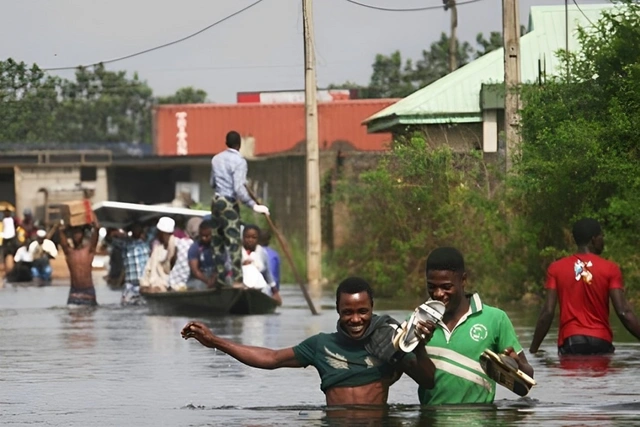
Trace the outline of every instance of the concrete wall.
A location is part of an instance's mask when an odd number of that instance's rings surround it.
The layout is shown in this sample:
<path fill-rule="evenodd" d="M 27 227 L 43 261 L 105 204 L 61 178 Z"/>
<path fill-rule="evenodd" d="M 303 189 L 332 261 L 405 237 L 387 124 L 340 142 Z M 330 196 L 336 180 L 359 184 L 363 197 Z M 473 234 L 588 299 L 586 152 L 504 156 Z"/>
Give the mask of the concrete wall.
<path fill-rule="evenodd" d="M 105 167 L 96 167 L 96 181 L 89 181 L 81 182 L 80 167 L 62 167 L 34 166 L 32 167 L 14 167 L 16 206 L 19 216 L 25 208 L 30 208 L 36 216 L 42 215 L 44 203 L 44 194 L 38 190 L 45 187 L 49 192 L 49 203 L 57 203 L 65 201 L 81 199 L 83 195 L 82 191 L 79 189 L 80 185 L 94 189 L 93 203 L 108 200 L 107 174 Z"/>

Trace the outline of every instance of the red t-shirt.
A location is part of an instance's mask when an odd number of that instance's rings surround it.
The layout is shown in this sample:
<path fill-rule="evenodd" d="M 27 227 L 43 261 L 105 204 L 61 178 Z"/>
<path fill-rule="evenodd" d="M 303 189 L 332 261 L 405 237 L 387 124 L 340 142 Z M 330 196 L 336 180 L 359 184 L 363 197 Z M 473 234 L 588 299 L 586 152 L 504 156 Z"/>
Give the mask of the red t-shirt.
<path fill-rule="evenodd" d="M 545 285 L 546 289 L 556 289 L 560 307 L 560 323 L 558 335 L 558 345 L 561 346 L 566 338 L 575 335 L 585 335 L 595 337 L 612 342 L 613 335 L 609 322 L 609 289 L 624 289 L 622 275 L 618 265 L 593 254 L 576 254 L 561 259 L 551 264 L 547 271 L 547 279 Z"/>

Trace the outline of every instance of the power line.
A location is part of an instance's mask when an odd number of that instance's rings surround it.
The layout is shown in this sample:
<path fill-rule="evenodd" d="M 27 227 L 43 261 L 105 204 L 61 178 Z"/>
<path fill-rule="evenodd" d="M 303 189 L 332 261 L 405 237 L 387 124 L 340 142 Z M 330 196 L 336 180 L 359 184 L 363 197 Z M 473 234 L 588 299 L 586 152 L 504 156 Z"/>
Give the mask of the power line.
<path fill-rule="evenodd" d="M 42 68 L 43 71 L 51 71 L 72 70 L 81 67 L 90 67 L 102 64 L 107 64 L 117 62 L 134 57 L 167 47 L 180 43 L 196 36 L 208 30 L 213 27 L 218 25 L 246 11 L 265 0 L 258 0 L 253 3 L 219 20 L 196 32 L 182 38 L 154 47 L 143 50 L 135 53 L 120 57 L 83 66 L 72 66 L 60 67 Z"/>
<path fill-rule="evenodd" d="M 595 25 L 590 19 L 584 12 L 580 7 L 576 0 L 573 0 L 573 2 L 576 6 L 578 9 L 587 20 L 592 26 L 593 27 L 595 27 Z"/>
<path fill-rule="evenodd" d="M 359 2 L 355 0 L 345 0 L 346 2 L 363 7 L 380 11 L 395 12 L 414 12 L 432 10 L 440 9 L 444 9 L 445 5 L 431 6 L 415 8 L 388 8 L 375 6 Z M 479 2 L 484 0 L 467 0 L 467 1 L 456 3 L 456 6 L 459 6 Z"/>

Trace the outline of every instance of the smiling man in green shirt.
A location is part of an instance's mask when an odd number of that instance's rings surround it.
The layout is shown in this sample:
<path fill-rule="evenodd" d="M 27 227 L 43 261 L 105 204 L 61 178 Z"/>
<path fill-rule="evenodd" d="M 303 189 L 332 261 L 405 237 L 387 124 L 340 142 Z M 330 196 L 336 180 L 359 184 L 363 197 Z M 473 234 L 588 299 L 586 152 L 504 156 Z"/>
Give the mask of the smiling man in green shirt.
<path fill-rule="evenodd" d="M 428 293 L 431 299 L 443 302 L 446 307 L 444 317 L 426 345 L 427 352 L 436 366 L 435 386 L 431 389 L 420 387 L 418 393 L 421 404 L 435 405 L 456 404 L 492 403 L 495 397 L 496 383 L 487 376 L 480 365 L 479 359 L 485 348 L 514 358 L 520 370 L 533 378 L 533 369 L 526 359 L 511 322 L 504 311 L 484 304 L 477 293 L 469 294 L 465 293 L 466 275 L 463 256 L 457 249 L 448 247 L 442 247 L 434 250 L 428 257 L 426 271 Z"/>

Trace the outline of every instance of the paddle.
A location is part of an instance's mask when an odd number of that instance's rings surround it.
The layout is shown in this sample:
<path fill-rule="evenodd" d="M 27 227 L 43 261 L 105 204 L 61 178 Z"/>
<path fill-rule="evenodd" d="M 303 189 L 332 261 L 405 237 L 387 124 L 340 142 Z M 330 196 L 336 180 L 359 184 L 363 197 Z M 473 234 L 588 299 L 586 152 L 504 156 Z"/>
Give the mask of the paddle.
<path fill-rule="evenodd" d="M 294 263 L 290 252 L 288 246 L 285 242 L 283 237 L 276 227 L 268 214 L 264 214 L 270 227 L 276 236 L 283 250 L 290 265 L 295 278 L 313 315 L 319 314 L 315 307 L 306 287 L 300 276 Z M 250 196 L 256 203 L 260 203 L 257 198 L 248 185 L 244 184 Z"/>

